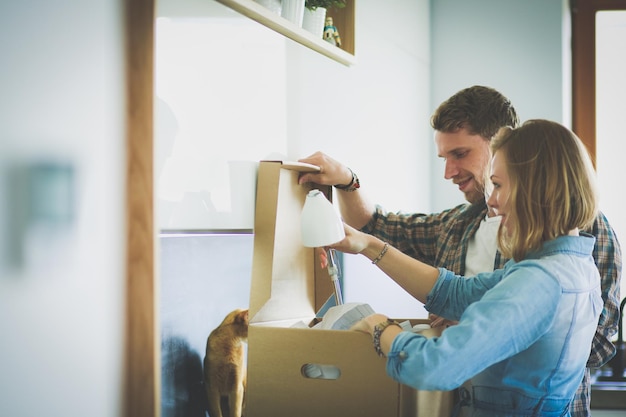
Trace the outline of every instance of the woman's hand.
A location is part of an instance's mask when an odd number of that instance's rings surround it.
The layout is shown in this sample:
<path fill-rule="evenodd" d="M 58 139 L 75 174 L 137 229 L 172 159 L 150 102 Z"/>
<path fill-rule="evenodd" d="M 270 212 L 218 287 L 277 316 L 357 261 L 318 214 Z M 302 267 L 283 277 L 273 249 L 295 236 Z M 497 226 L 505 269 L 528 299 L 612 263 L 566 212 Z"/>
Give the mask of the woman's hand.
<path fill-rule="evenodd" d="M 374 313 L 362 319 L 353 325 L 349 330 L 357 331 L 368 334 L 373 334 L 373 330 L 376 325 L 385 321 L 389 318 L 382 314 Z"/>
<path fill-rule="evenodd" d="M 446 328 L 456 324 L 458 324 L 458 322 L 456 321 L 452 321 L 436 315 L 434 314 L 429 314 L 429 319 L 431 320 L 430 327 L 433 328 L 442 327 Z"/>
<path fill-rule="evenodd" d="M 360 253 L 364 249 L 367 244 L 367 235 L 355 229 L 344 223 L 345 238 L 339 242 L 323 248 L 317 248 L 322 268 L 326 268 L 328 264 L 327 254 L 326 250 L 330 249 L 334 249 L 345 253 L 356 254 Z"/>
<path fill-rule="evenodd" d="M 358 254 L 362 252 L 367 246 L 371 239 L 376 239 L 369 235 L 359 231 L 344 223 L 345 238 L 339 242 L 338 242 L 328 247 L 345 253 Z"/>
<path fill-rule="evenodd" d="M 345 253 L 354 254 L 359 254 L 372 242 L 377 239 L 375 237 L 359 231 L 344 223 L 345 238 L 341 241 L 323 248 L 317 248 L 320 259 L 321 267 L 326 269 L 328 262 L 326 251 L 328 249 L 334 249 Z"/>

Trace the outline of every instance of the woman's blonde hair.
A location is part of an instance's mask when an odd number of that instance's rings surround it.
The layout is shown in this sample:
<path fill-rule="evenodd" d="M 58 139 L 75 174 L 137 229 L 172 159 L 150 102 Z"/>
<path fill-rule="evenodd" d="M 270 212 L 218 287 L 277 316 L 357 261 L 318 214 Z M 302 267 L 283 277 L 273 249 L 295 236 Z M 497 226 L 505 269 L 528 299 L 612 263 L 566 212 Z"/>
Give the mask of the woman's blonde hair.
<path fill-rule="evenodd" d="M 557 123 L 546 120 L 529 120 L 518 128 L 501 128 L 490 144 L 492 154 L 499 152 L 504 159 L 511 186 L 509 200 L 510 213 L 516 221 L 510 223 L 506 234 L 500 229 L 498 235 L 500 249 L 504 256 L 520 261 L 531 251 L 539 249 L 544 242 L 566 234 L 571 230 L 576 228 L 585 229 L 593 223 L 597 213 L 597 193 L 595 181 L 595 173 L 588 152 L 579 138 L 567 128 Z"/>

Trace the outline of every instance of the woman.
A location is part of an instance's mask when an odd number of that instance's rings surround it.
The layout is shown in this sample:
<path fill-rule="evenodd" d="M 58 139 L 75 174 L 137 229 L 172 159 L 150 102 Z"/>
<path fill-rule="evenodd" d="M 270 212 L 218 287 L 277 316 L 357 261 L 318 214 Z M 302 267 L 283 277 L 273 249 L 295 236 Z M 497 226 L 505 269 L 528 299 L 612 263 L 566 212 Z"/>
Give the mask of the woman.
<path fill-rule="evenodd" d="M 469 278 L 457 276 L 442 268 L 435 268 L 415 260 L 376 238 L 346 226 L 346 238 L 332 247 L 343 252 L 364 255 L 415 297 L 424 303 L 429 312 L 459 323 L 446 329 L 439 338 L 428 339 L 418 334 L 406 332 L 382 314 L 374 314 L 357 323 L 353 329 L 371 334 L 376 351 L 387 358 L 387 373 L 399 382 L 423 390 L 451 390 L 472 379 L 472 392 L 463 404 L 471 407 L 474 416 L 569 416 L 568 405 L 581 381 L 602 306 L 599 274 L 592 257 L 595 238 L 578 231 L 593 222 L 597 208 L 593 168 L 583 144 L 571 131 L 556 123 L 544 120 L 532 120 L 515 129 L 503 128 L 492 141 L 491 181 L 493 190 L 487 202 L 502 218 L 498 236 L 500 251 L 511 259 L 503 269 Z"/>

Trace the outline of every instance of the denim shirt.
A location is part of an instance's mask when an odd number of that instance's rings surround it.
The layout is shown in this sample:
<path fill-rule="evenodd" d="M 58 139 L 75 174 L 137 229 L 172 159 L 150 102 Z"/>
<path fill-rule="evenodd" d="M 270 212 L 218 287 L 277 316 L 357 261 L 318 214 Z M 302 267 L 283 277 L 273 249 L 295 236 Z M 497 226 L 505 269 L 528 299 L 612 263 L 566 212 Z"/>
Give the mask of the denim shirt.
<path fill-rule="evenodd" d="M 426 308 L 429 312 L 460 322 L 444 330 L 440 337 L 429 339 L 411 332 L 402 332 L 393 341 L 387 363 L 387 374 L 402 383 L 423 390 L 452 390 L 471 378 L 473 389 L 473 406 L 488 415 L 568 415 L 567 407 L 582 379 L 598 320 L 603 307 L 599 273 L 592 257 L 595 237 L 581 234 L 581 236 L 563 236 L 545 243 L 539 251 L 532 253 L 520 262 L 508 261 L 503 269 L 469 278 L 460 277 L 443 268 L 439 268 L 439 277 L 427 299 Z"/>

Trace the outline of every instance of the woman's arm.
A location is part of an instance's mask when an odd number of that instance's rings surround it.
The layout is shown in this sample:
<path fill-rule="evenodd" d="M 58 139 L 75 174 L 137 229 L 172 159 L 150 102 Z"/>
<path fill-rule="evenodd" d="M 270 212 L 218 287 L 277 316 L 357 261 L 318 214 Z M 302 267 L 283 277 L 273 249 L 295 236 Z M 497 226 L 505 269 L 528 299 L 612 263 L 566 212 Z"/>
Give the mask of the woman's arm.
<path fill-rule="evenodd" d="M 439 276 L 439 270 L 433 267 L 416 260 L 394 248 L 376 237 L 360 232 L 349 226 L 344 224 L 346 238 L 330 247 L 343 252 L 355 254 L 362 254 L 372 261 L 385 273 L 415 298 L 424 303 Z"/>

